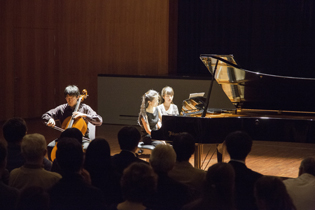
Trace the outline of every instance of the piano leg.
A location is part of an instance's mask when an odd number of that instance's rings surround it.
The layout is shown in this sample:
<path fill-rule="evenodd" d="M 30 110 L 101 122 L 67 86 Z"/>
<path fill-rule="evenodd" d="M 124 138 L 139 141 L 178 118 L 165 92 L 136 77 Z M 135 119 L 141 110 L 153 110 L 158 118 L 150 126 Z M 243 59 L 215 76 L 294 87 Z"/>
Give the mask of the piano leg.
<path fill-rule="evenodd" d="M 223 154 L 219 151 L 218 146 L 216 150 L 217 154 L 217 160 L 218 164 L 220 162 L 222 162 L 223 156 Z"/>
<path fill-rule="evenodd" d="M 201 156 L 203 153 L 203 144 L 196 143 L 195 145 L 194 162 L 194 167 L 200 169 L 202 165 L 201 162 Z M 224 143 L 220 144 L 217 144 L 216 147 L 217 158 L 217 162 L 223 162 L 224 160 L 224 156 L 226 150 L 225 145 Z"/>
<path fill-rule="evenodd" d="M 224 143 L 220 143 L 222 144 L 218 144 L 216 148 L 217 156 L 217 162 L 223 162 L 225 154 L 226 148 Z"/>
<path fill-rule="evenodd" d="M 203 144 L 197 144 L 199 143 L 195 144 L 194 162 L 194 166 L 195 168 L 199 168 L 200 170 L 201 166 L 201 156 L 203 152 Z"/>

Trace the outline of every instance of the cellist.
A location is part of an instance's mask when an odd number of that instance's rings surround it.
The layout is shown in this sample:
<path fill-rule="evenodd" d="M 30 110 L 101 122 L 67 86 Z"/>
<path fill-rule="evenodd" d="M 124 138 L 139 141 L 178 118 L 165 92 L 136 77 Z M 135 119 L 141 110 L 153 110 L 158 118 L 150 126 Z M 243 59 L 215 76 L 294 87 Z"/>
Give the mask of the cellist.
<path fill-rule="evenodd" d="M 80 103 L 78 107 L 76 107 L 80 97 L 80 91 L 78 87 L 74 85 L 68 85 L 64 91 L 64 95 L 67 103 L 59 105 L 55 108 L 48 111 L 42 115 L 42 119 L 46 121 L 48 126 L 55 127 L 57 119 L 64 126 L 71 117 L 75 120 L 82 118 L 86 124 L 90 123 L 96 126 L 101 126 L 103 121 L 101 116 L 96 113 L 88 104 Z M 89 131 L 88 128 L 84 135 L 87 138 L 89 138 Z M 54 147 L 55 143 L 53 140 L 47 147 Z M 77 109 L 75 112 L 75 107 Z M 86 140 L 83 140 L 83 144 L 84 142 Z M 65 129 L 67 128 L 62 128 Z"/>

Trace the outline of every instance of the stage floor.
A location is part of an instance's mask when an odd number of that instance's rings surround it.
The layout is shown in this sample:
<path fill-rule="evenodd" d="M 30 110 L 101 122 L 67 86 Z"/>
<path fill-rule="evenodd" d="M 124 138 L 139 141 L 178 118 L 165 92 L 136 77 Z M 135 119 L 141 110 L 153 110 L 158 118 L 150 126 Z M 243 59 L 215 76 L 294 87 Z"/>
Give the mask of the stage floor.
<path fill-rule="evenodd" d="M 306 157 L 311 156 L 315 156 L 315 144 L 294 143 L 259 141 L 254 141 L 251 153 L 249 155 L 246 160 L 246 163 L 249 168 L 265 175 L 269 175 L 293 178 L 298 176 L 298 171 L 301 160 Z M 97 137 L 105 138 L 109 142 L 111 149 L 111 154 L 113 155 L 120 152 L 117 136 L 118 131 L 124 126 L 121 125 L 102 124 L 104 125 L 97 127 L 96 132 Z M 28 133 L 42 133 L 46 138 L 47 144 L 59 136 L 60 132 L 48 127 L 42 123 L 41 119 L 33 119 L 29 120 L 26 120 L 28 127 Z M 208 144 L 203 146 L 203 151 L 201 157 L 202 168 L 206 169 L 217 162 L 215 150 L 216 148 L 216 144 Z M 228 162 L 229 159 L 228 155 L 225 155 L 223 162 Z M 0 138 L 3 140 L 2 129 L 0 130 Z M 194 156 L 189 160 L 193 165 L 194 161 Z M 0 122 L 1 128 L 4 122 Z"/>

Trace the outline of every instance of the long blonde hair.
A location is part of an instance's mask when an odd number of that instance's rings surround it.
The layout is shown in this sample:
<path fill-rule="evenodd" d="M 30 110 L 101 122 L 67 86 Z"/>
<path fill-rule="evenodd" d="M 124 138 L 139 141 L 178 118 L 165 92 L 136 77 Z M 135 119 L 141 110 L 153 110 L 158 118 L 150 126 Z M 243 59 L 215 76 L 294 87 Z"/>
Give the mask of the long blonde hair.
<path fill-rule="evenodd" d="M 149 102 L 153 101 L 156 96 L 158 96 L 160 102 L 160 96 L 158 92 L 154 90 L 148 90 L 142 97 L 142 103 L 141 103 L 139 115 L 138 119 L 138 123 L 141 127 L 142 126 L 141 119 L 142 117 L 148 124 L 148 121 L 146 113 L 146 108 L 147 108 L 149 104 L 148 102 L 151 101 Z"/>

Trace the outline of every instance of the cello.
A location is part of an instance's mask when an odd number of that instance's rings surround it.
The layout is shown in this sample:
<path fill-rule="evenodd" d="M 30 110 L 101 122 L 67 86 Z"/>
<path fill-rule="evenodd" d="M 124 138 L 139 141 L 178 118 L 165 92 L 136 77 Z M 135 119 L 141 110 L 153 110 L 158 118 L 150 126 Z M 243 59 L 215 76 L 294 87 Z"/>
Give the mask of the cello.
<path fill-rule="evenodd" d="M 87 123 L 80 117 L 75 119 L 72 114 L 71 116 L 67 117 L 62 123 L 62 124 L 61 128 L 56 126 L 53 127 L 53 128 L 62 132 L 67 129 L 70 128 L 76 128 L 80 130 L 83 136 L 86 134 L 87 130 Z M 80 104 L 85 99 L 87 98 L 87 90 L 85 89 L 83 90 L 82 91 L 82 95 L 79 96 L 79 99 L 78 99 L 74 110 L 73 113 L 78 111 Z M 55 157 L 56 159 L 57 144 L 57 140 L 56 143 L 51 152 L 51 161 L 54 161 Z M 90 139 L 83 137 L 84 140 L 89 140 L 90 142 Z"/>

